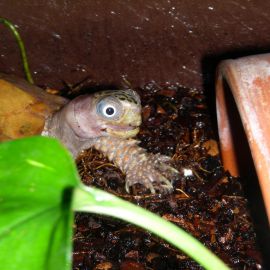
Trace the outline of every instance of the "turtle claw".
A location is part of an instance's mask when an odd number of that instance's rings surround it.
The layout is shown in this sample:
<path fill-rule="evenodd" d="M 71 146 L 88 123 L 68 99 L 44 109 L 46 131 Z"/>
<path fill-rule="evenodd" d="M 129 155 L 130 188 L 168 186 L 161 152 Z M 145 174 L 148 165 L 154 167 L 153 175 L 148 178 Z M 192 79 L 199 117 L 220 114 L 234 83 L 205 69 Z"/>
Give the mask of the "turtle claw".
<path fill-rule="evenodd" d="M 130 187 L 134 185 L 135 184 L 139 183 L 143 185 L 148 189 L 150 190 L 151 194 L 155 194 L 155 192 L 156 194 L 155 189 L 153 185 L 149 180 L 149 182 L 145 182 L 141 183 L 140 181 L 134 181 L 132 182 L 127 179 L 126 178 L 125 189 L 127 193 L 130 193 Z"/>
<path fill-rule="evenodd" d="M 126 190 L 129 194 L 130 186 L 131 186 L 137 183 L 142 184 L 145 188 L 149 189 L 152 194 L 155 194 L 157 190 L 161 193 L 165 193 L 167 194 L 173 192 L 173 186 L 171 182 L 173 180 L 180 174 L 176 169 L 165 163 L 171 160 L 169 157 L 158 154 L 157 155 L 151 154 L 146 154 L 144 159 L 136 163 L 136 165 L 126 172 Z"/>
<path fill-rule="evenodd" d="M 165 184 L 161 185 L 163 191 L 164 189 L 164 191 L 167 190 L 170 194 L 173 189 L 173 185 L 172 184 L 167 178 L 163 177 L 164 178 L 163 181 Z"/>
<path fill-rule="evenodd" d="M 128 181 L 126 179 L 125 185 L 125 189 L 127 193 L 130 193 L 130 185 Z"/>

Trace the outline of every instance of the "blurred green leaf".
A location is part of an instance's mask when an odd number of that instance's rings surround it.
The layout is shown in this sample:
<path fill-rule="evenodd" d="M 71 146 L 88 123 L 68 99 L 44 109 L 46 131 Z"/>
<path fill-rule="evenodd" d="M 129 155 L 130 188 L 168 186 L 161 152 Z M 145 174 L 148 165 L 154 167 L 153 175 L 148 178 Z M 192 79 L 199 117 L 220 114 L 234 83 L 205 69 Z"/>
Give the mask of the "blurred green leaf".
<path fill-rule="evenodd" d="M 56 140 L 47 138 L 38 137 L 34 137 L 0 144 L 0 270 L 7 270 L 17 269 L 24 270 L 34 269 L 39 270 L 43 269 L 49 270 L 70 269 L 72 236 L 72 229 L 73 215 L 71 209 L 71 197 L 73 188 L 78 185 L 79 180 L 74 163 L 70 155 Z"/>

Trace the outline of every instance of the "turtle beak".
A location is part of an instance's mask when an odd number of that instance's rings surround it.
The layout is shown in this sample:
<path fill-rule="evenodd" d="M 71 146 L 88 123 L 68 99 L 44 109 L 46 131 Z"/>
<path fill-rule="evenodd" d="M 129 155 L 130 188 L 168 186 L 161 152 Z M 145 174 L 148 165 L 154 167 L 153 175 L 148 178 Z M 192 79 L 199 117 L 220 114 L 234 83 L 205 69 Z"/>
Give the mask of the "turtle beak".
<path fill-rule="evenodd" d="M 106 128 L 106 133 L 110 136 L 116 136 L 122 138 L 130 138 L 134 137 L 138 134 L 139 130 L 139 127 L 137 126 L 127 126 L 123 127 L 119 126 L 111 126 Z"/>

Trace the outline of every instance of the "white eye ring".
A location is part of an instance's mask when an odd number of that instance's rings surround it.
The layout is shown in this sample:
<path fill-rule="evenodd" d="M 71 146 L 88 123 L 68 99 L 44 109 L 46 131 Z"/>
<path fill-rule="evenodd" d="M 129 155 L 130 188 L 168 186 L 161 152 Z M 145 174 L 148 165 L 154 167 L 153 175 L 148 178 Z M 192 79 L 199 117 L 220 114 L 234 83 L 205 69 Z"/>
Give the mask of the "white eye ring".
<path fill-rule="evenodd" d="M 110 104 L 105 106 L 102 108 L 102 114 L 107 117 L 110 118 L 115 116 L 117 110 L 116 109 L 113 105 Z"/>

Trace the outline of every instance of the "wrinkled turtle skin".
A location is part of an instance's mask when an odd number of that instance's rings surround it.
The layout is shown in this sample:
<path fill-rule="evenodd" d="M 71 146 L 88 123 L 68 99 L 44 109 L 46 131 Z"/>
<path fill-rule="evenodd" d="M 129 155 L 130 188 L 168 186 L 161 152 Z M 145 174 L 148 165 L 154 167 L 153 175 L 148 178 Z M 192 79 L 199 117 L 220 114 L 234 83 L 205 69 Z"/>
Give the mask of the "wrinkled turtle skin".
<path fill-rule="evenodd" d="M 0 74 L 0 141 L 10 140 L 39 134 L 59 139 L 70 151 L 75 159 L 81 151 L 93 147 L 102 152 L 126 174 L 126 190 L 129 191 L 129 187 L 137 183 L 142 184 L 154 194 L 157 189 L 161 192 L 168 192 L 172 191 L 172 186 L 171 181 L 177 176 L 178 172 L 167 163 L 171 162 L 169 157 L 147 153 L 145 149 L 139 147 L 137 140 L 132 139 L 139 131 L 139 127 L 141 123 L 141 105 L 139 95 L 133 90 L 109 90 L 86 95 L 79 96 L 72 100 L 69 100 L 60 96 L 52 95 L 37 87 L 28 83 L 24 80 L 8 75 Z"/>

